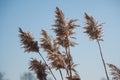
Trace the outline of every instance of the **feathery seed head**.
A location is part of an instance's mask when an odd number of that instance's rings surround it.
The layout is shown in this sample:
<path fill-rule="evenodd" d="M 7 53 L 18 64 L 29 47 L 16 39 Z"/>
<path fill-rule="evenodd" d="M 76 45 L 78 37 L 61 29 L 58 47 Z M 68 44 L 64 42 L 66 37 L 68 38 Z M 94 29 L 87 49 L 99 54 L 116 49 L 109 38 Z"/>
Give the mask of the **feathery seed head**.
<path fill-rule="evenodd" d="M 20 32 L 19 36 L 21 40 L 21 42 L 23 46 L 24 49 L 25 47 L 25 52 L 29 52 L 27 53 L 32 52 L 39 52 L 38 42 L 34 40 L 33 36 L 28 32 L 24 32 L 21 28 L 19 28 L 19 32 Z"/>
<path fill-rule="evenodd" d="M 65 69 L 66 68 L 65 55 L 60 54 L 56 52 L 50 52 L 52 53 L 48 55 L 48 59 L 52 61 L 51 62 L 52 67 L 58 69 L 56 70 L 61 69 Z"/>
<path fill-rule="evenodd" d="M 120 80 L 120 69 L 116 67 L 116 66 L 112 64 L 108 64 L 108 65 L 111 69 L 111 75 L 113 76 L 112 79 L 115 80 Z"/>
<path fill-rule="evenodd" d="M 30 63 L 30 65 L 29 69 L 30 69 L 36 73 L 37 74 L 37 78 L 40 80 L 47 80 L 46 77 L 47 76 L 46 71 L 46 64 L 41 62 L 40 60 L 40 62 L 35 59 L 32 59 Z"/>
<path fill-rule="evenodd" d="M 92 16 L 89 16 L 86 12 L 85 14 L 86 24 L 84 28 L 86 30 L 83 32 L 87 33 L 87 34 L 91 40 L 97 40 L 102 41 L 103 39 L 103 30 L 101 26 L 103 26 L 103 23 L 99 24 L 98 23 Z"/>
<path fill-rule="evenodd" d="M 57 6 L 56 11 L 56 16 L 55 25 L 52 26 L 54 26 L 53 30 L 56 34 L 57 37 L 56 40 L 58 44 L 64 47 L 73 46 L 76 44 L 71 44 L 72 42 L 70 44 L 70 39 L 68 38 L 71 38 L 73 34 L 74 34 L 76 33 L 72 31 L 77 27 L 78 27 L 80 26 L 75 24 L 75 23 L 77 20 L 78 19 L 74 19 L 68 20 L 70 21 L 65 20 L 64 15 L 62 11 L 63 10 L 60 10 Z"/>
<path fill-rule="evenodd" d="M 41 33 L 43 37 L 43 38 L 40 39 L 41 43 L 42 44 L 40 44 L 42 48 L 46 51 L 49 50 L 53 50 L 51 39 L 51 38 L 44 29 L 43 31 L 42 29 L 42 33 Z"/>

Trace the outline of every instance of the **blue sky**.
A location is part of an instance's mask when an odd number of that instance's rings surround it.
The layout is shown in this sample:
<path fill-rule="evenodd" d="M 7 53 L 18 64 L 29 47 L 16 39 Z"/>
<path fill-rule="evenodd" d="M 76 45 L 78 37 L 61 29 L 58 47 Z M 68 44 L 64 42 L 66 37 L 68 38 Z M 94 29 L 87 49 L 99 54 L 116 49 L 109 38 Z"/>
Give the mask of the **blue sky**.
<path fill-rule="evenodd" d="M 4 72 L 6 77 L 10 80 L 20 80 L 20 77 L 23 73 L 28 71 L 29 63 L 31 57 L 39 58 L 39 55 L 35 53 L 31 54 L 24 53 L 24 49 L 22 49 L 20 45 L 20 41 L 18 35 L 18 27 L 21 27 L 23 30 L 31 32 L 38 41 L 40 37 L 40 30 L 42 29 L 46 29 L 49 33 L 49 34 L 53 35 L 53 34 L 50 29 L 51 29 L 51 25 L 54 24 L 55 14 L 55 8 L 58 7 L 64 12 L 65 16 L 68 20 L 73 18 L 78 19 L 77 25 L 78 24 L 82 26 L 76 30 L 76 34 L 77 40 L 75 40 L 79 45 L 73 48 L 71 48 L 72 55 L 75 63 L 80 64 L 77 68 L 82 80 L 99 80 L 103 77 L 105 77 L 104 71 L 99 52 L 97 44 L 95 41 L 90 41 L 87 36 L 87 35 L 83 33 L 83 27 L 85 23 L 84 14 L 85 12 L 95 17 L 96 20 L 100 23 L 105 22 L 104 27 L 104 41 L 100 43 L 102 44 L 103 54 L 106 61 L 106 63 L 112 63 L 120 67 L 120 35 L 119 37 L 120 31 L 120 24 L 119 26 L 120 20 L 120 1 L 118 0 L 0 0 L 0 72 Z M 109 68 L 108 71 L 110 72 Z"/>

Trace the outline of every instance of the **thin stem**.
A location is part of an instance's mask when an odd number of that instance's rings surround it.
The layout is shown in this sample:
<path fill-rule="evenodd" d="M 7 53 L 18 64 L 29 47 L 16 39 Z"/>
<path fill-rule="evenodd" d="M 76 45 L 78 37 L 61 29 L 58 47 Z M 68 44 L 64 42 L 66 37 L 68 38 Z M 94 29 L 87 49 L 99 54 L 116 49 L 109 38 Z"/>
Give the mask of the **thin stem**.
<path fill-rule="evenodd" d="M 40 56 L 43 60 L 47 66 L 52 75 L 55 80 L 57 80 L 53 73 L 51 69 L 46 62 L 44 58 L 41 54 L 42 53 L 38 52 Z"/>
<path fill-rule="evenodd" d="M 69 53 L 69 60 L 70 70 L 70 74 L 72 80 L 72 74 L 71 63 L 71 59 L 72 61 L 70 51 L 70 46 L 68 47 Z"/>
<path fill-rule="evenodd" d="M 70 46 L 69 45 L 70 45 L 68 37 L 68 35 L 66 35 L 66 36 L 68 42 L 68 47 L 66 47 L 66 52 L 68 59 L 69 63 L 69 67 L 70 71 L 69 69 L 70 75 L 70 79 L 72 80 L 72 76 L 71 65 L 71 59 L 70 50 Z"/>
<path fill-rule="evenodd" d="M 69 62 L 69 57 L 68 52 L 66 47 L 65 49 L 68 60 Z M 68 77 L 70 74 L 68 73 L 70 73 L 68 68 L 67 67 L 67 71 Z M 68 65 L 69 65 L 69 64 L 68 63 Z"/>
<path fill-rule="evenodd" d="M 106 67 L 104 58 L 103 58 L 101 46 L 98 40 L 97 41 L 99 48 L 100 53 L 103 64 L 105 71 L 105 75 L 106 73 L 107 80 L 109 80 L 109 78 Z"/>
<path fill-rule="evenodd" d="M 59 70 L 62 80 L 64 80 L 63 77 L 62 72 L 59 68 Z"/>
<path fill-rule="evenodd" d="M 67 57 L 68 57 L 68 60 L 69 64 L 68 65 L 69 69 L 67 70 L 70 72 L 68 72 L 71 79 L 72 79 L 72 76 L 71 65 L 70 53 L 70 49 L 68 53 L 68 48 L 65 48 Z"/>

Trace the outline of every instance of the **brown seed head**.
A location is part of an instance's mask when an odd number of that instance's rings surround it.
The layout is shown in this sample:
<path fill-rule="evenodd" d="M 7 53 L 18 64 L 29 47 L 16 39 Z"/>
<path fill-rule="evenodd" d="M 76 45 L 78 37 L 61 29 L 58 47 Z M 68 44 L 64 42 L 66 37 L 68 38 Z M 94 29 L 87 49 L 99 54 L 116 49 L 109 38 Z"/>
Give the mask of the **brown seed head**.
<path fill-rule="evenodd" d="M 55 52 L 50 52 L 52 53 L 48 55 L 49 60 L 51 60 L 51 63 L 52 67 L 58 70 L 59 69 L 66 69 L 65 55 L 60 54 Z"/>
<path fill-rule="evenodd" d="M 32 52 L 39 52 L 38 42 L 34 40 L 33 36 L 28 32 L 24 32 L 21 28 L 19 28 L 19 32 L 20 32 L 19 36 L 21 40 L 21 42 L 23 46 L 24 49 L 25 47 L 25 52 L 29 52 L 27 53 Z"/>
<path fill-rule="evenodd" d="M 70 21 L 65 20 L 64 15 L 62 11 L 63 10 L 60 10 L 57 6 L 56 11 L 56 16 L 55 25 L 52 25 L 55 27 L 53 29 L 56 34 L 57 37 L 56 40 L 58 44 L 64 46 L 62 47 L 74 46 L 75 44 L 74 45 L 72 41 L 70 41 L 69 37 L 70 39 L 75 32 L 72 31 L 77 27 L 78 27 L 80 26 L 75 24 L 75 23 L 77 20 L 78 19 L 74 19 L 68 20 Z"/>
<path fill-rule="evenodd" d="M 45 51 L 49 50 L 53 50 L 51 39 L 51 38 L 47 33 L 45 30 L 40 31 L 43 33 L 41 33 L 43 37 L 44 38 L 40 38 L 41 44 L 40 45 Z"/>
<path fill-rule="evenodd" d="M 83 32 L 87 33 L 87 34 L 91 40 L 97 40 L 102 41 L 103 39 L 103 30 L 101 26 L 103 26 L 103 23 L 99 24 L 97 23 L 99 22 L 95 21 L 95 19 L 91 16 L 89 16 L 86 12 L 85 14 L 86 24 L 84 28 L 86 30 Z"/>
<path fill-rule="evenodd" d="M 41 62 L 40 60 L 40 62 L 35 59 L 32 59 L 30 63 L 30 65 L 29 69 L 30 69 L 36 73 L 37 74 L 37 78 L 40 80 L 47 80 L 46 77 L 47 77 L 46 70 L 46 64 Z"/>
<path fill-rule="evenodd" d="M 112 79 L 115 80 L 120 80 L 120 69 L 116 67 L 116 66 L 112 64 L 108 64 L 109 68 L 110 66 L 111 72 L 112 77 L 113 75 Z"/>

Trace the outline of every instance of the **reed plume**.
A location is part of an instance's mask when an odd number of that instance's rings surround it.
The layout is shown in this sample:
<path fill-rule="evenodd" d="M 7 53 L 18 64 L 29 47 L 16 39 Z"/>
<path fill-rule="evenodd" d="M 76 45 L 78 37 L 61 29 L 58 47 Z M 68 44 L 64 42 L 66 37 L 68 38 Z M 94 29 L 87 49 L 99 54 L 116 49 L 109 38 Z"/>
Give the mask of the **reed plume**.
<path fill-rule="evenodd" d="M 47 34 L 48 33 L 44 30 L 41 31 L 42 33 L 43 38 L 40 39 L 41 43 L 40 45 L 42 49 L 43 48 L 48 54 L 47 58 L 48 56 L 48 60 L 52 61 L 51 62 L 52 69 L 53 68 L 54 68 L 58 70 L 59 70 L 62 80 L 63 80 L 63 76 L 61 70 L 62 69 L 66 69 L 66 65 L 65 61 L 64 56 L 59 50 L 59 48 L 56 43 L 54 39 L 50 39 L 52 38 Z"/>
<path fill-rule="evenodd" d="M 73 30 L 78 27 L 80 26 L 75 24 L 75 23 L 77 20 L 78 19 L 74 19 L 68 20 L 70 21 L 65 20 L 64 14 L 63 14 L 62 10 L 60 10 L 57 6 L 56 8 L 56 12 L 55 10 L 56 15 L 55 18 L 56 16 L 55 23 L 53 26 L 53 31 L 54 31 L 56 35 L 56 39 L 55 39 L 57 44 L 60 45 L 65 48 L 66 54 L 68 61 L 67 66 L 68 70 L 66 71 L 69 71 L 68 74 L 72 80 L 72 69 L 71 71 L 72 61 L 73 63 L 72 58 L 70 52 L 70 46 L 74 46 L 77 44 L 69 39 L 71 38 L 75 38 L 73 37 L 73 33 L 74 35 L 75 33 Z"/>
<path fill-rule="evenodd" d="M 108 64 L 108 65 L 111 70 L 112 79 L 115 80 L 120 80 L 120 68 L 119 68 L 112 64 Z"/>
<path fill-rule="evenodd" d="M 48 50 L 53 51 L 53 46 L 52 45 L 51 38 L 47 33 L 45 30 L 41 30 L 41 35 L 42 33 L 43 38 L 40 38 L 41 45 L 40 43 L 41 48 L 42 48 L 46 51 L 48 52 Z"/>
<path fill-rule="evenodd" d="M 33 71 L 37 74 L 37 78 L 40 80 L 47 80 L 46 66 L 46 64 L 41 62 L 40 60 L 40 62 L 35 59 L 32 59 L 30 63 L 30 65 L 29 69 Z"/>
<path fill-rule="evenodd" d="M 28 32 L 23 31 L 20 27 L 19 30 L 20 33 L 19 36 L 21 40 L 21 42 L 23 46 L 24 49 L 25 47 L 25 52 L 29 52 L 27 53 L 32 52 L 39 52 L 39 49 L 38 42 L 34 40 L 33 36 Z"/>
<path fill-rule="evenodd" d="M 48 58 L 51 62 L 52 67 L 56 68 L 57 69 L 65 68 L 66 64 L 65 63 L 64 55 L 62 55 L 62 54 L 59 50 L 59 49 L 56 44 L 54 39 L 53 41 L 50 36 L 49 36 L 45 30 L 42 30 L 42 32 L 43 38 L 40 39 L 41 43 L 40 45 L 42 49 L 43 48 L 48 54 Z"/>
<path fill-rule="evenodd" d="M 23 46 L 24 49 L 25 47 L 25 52 L 29 52 L 27 53 L 31 52 L 35 52 L 38 53 L 45 63 L 50 71 L 55 80 L 56 80 L 56 79 L 52 71 L 48 65 L 47 64 L 47 63 L 44 58 L 39 51 L 39 49 L 38 42 L 34 40 L 33 36 L 28 32 L 23 31 L 20 27 L 19 30 L 20 33 L 19 36 L 21 40 L 21 42 Z"/>
<path fill-rule="evenodd" d="M 98 23 L 92 16 L 89 16 L 86 12 L 85 14 L 86 24 L 84 28 L 85 29 L 84 33 L 86 33 L 88 35 L 91 40 L 95 40 L 102 41 L 103 39 L 103 28 L 102 30 L 103 23 L 99 24 Z"/>
<path fill-rule="evenodd" d="M 85 29 L 84 33 L 86 33 L 89 37 L 91 40 L 96 40 L 98 44 L 99 49 L 101 58 L 103 63 L 104 68 L 107 79 L 108 80 L 109 80 L 109 78 L 106 67 L 105 61 L 103 57 L 101 46 L 99 41 L 103 41 L 103 30 L 101 26 L 103 26 L 103 23 L 99 24 L 98 23 L 92 16 L 89 16 L 86 12 L 85 14 L 86 24 L 84 28 Z"/>
<path fill-rule="evenodd" d="M 53 30 L 55 33 L 57 37 L 56 38 L 58 44 L 64 47 L 73 46 L 76 44 L 68 39 L 70 38 L 74 38 L 71 36 L 76 33 L 73 31 L 76 27 L 78 27 L 80 26 L 75 24 L 75 23 L 77 20 L 78 19 L 74 19 L 68 20 L 70 21 L 65 20 L 64 14 L 63 14 L 62 10 L 60 10 L 57 6 L 56 9 L 56 17 L 55 24 L 53 26 Z"/>

